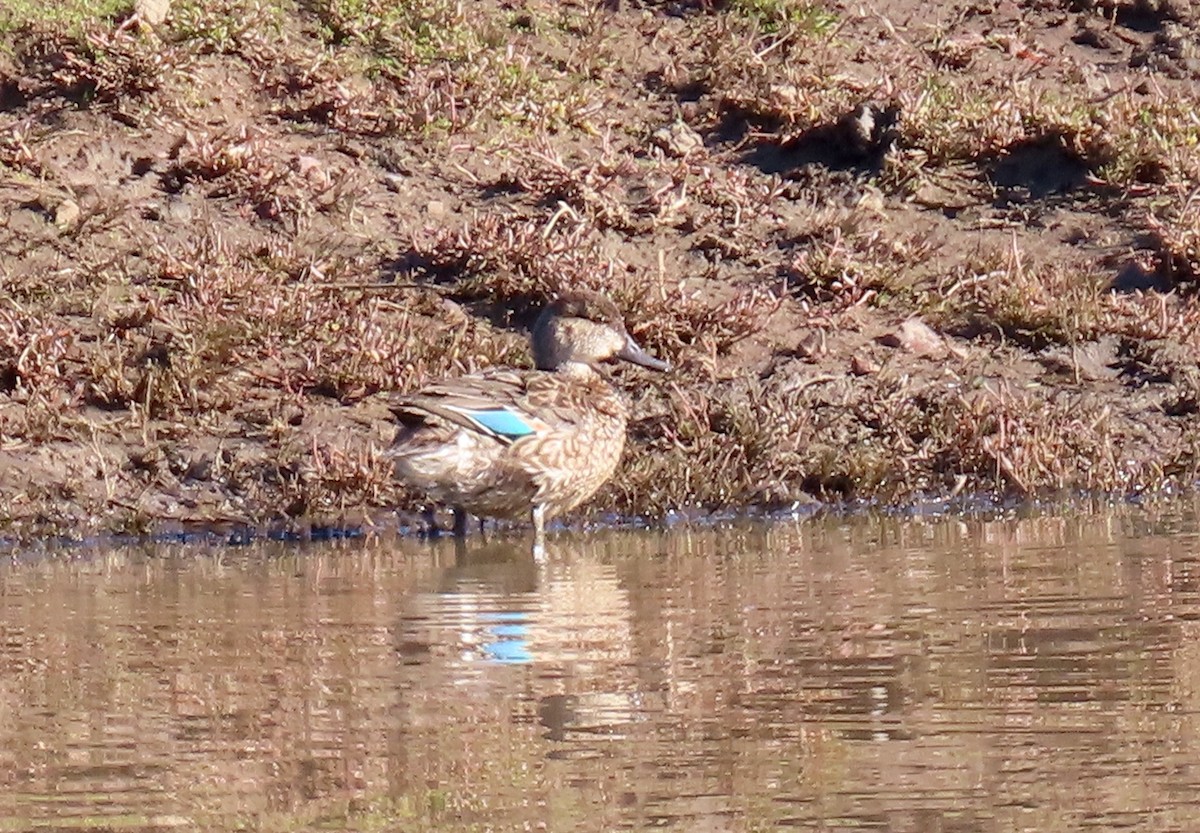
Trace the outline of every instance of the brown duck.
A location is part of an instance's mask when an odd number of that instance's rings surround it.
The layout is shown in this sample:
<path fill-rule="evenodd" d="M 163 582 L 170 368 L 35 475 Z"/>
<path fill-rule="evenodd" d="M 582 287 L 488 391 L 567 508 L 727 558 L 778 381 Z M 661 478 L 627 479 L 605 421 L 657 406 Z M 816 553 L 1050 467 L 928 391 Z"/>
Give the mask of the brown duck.
<path fill-rule="evenodd" d="M 608 298 L 593 292 L 574 292 L 561 296 L 542 311 L 531 333 L 535 371 L 498 368 L 467 376 L 436 381 L 420 391 L 397 398 L 391 407 L 401 425 L 391 450 L 398 479 L 455 510 L 455 534 L 465 533 L 465 514 L 513 519 L 529 513 L 535 529 L 535 548 L 543 543 L 546 519 L 567 512 L 587 500 L 613 474 L 624 448 L 628 410 L 622 397 L 598 370 L 599 363 L 616 358 L 664 372 L 670 365 L 647 354 L 628 333 L 619 310 Z"/>

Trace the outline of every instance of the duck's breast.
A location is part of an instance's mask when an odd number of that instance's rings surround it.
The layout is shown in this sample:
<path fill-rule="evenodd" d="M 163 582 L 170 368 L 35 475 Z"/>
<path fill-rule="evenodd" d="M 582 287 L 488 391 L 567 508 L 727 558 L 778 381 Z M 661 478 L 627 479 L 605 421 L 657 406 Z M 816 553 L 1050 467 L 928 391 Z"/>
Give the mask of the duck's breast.
<path fill-rule="evenodd" d="M 573 411 L 573 420 L 561 422 L 552 429 L 514 444 L 511 450 L 532 477 L 536 487 L 535 501 L 545 506 L 548 515 L 554 516 L 570 510 L 587 500 L 611 477 L 619 462 L 624 447 L 627 416 L 625 405 L 618 394 L 605 383 L 589 386 L 581 405 Z"/>

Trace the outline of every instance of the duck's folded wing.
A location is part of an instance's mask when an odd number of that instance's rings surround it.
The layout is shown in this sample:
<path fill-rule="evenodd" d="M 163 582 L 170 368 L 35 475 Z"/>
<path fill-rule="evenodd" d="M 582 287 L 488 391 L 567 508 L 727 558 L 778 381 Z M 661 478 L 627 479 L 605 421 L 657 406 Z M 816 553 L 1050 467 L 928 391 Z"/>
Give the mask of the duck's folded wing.
<path fill-rule="evenodd" d="M 481 374 L 437 381 L 416 393 L 395 398 L 390 406 L 401 423 L 428 422 L 431 417 L 454 426 L 490 436 L 504 443 L 509 443 L 546 430 L 571 419 L 570 411 L 554 407 L 550 391 L 553 385 L 547 374 L 524 374 L 512 371 L 499 370 Z"/>

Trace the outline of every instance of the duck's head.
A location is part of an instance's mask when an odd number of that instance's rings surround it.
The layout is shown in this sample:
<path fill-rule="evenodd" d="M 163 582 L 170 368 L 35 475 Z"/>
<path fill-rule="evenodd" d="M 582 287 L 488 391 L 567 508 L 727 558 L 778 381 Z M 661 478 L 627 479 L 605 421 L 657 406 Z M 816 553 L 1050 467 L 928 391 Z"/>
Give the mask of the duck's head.
<path fill-rule="evenodd" d="M 641 348 L 627 331 L 619 310 L 611 300 L 597 293 L 586 291 L 574 291 L 560 296 L 544 309 L 533 328 L 532 339 L 535 364 L 541 370 L 555 370 L 572 363 L 592 366 L 610 359 L 621 359 L 659 371 L 670 370 L 670 364 L 651 356 Z"/>

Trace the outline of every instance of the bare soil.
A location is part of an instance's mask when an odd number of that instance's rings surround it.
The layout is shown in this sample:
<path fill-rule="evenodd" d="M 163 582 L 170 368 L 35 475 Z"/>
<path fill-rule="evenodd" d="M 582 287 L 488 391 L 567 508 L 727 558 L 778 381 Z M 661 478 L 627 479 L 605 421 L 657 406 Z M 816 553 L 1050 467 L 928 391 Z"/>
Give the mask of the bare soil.
<path fill-rule="evenodd" d="M 1200 255 L 1200 25 L 1192 3 L 976 0 L 950 3 L 642 2 L 176 1 L 161 24 L 120 13 L 64 23 L 0 13 L 0 531 L 19 536 L 222 526 L 281 527 L 392 521 L 421 503 L 392 484 L 383 452 L 392 436 L 386 400 L 435 376 L 528 362 L 524 330 L 546 298 L 571 285 L 604 289 L 625 309 L 634 334 L 678 369 L 660 379 L 635 369 L 613 369 L 636 408 L 623 468 L 584 513 L 658 516 L 667 511 L 978 494 L 1030 497 L 1080 490 L 1125 495 L 1195 484 L 1200 406 Z"/>

